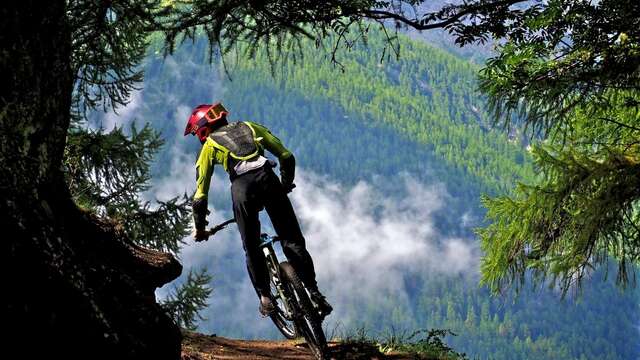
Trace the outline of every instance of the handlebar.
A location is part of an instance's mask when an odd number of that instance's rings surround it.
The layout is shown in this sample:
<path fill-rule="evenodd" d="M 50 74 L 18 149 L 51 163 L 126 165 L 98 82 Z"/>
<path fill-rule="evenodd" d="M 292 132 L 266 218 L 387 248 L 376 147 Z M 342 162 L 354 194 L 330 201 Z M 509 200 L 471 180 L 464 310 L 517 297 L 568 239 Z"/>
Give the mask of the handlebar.
<path fill-rule="evenodd" d="M 223 229 L 228 225 L 237 221 L 233 218 L 232 218 L 210 228 L 211 229 L 206 230 L 207 234 L 207 239 L 212 236 L 219 231 Z"/>
<path fill-rule="evenodd" d="M 223 229 L 228 225 L 236 222 L 235 218 L 233 218 L 228 220 L 227 220 L 217 225 L 216 225 L 208 230 L 209 236 L 211 236 Z"/>
<path fill-rule="evenodd" d="M 287 194 L 292 192 L 293 189 L 296 188 L 296 184 L 294 183 L 292 183 L 288 185 L 283 185 L 283 187 L 285 191 Z"/>

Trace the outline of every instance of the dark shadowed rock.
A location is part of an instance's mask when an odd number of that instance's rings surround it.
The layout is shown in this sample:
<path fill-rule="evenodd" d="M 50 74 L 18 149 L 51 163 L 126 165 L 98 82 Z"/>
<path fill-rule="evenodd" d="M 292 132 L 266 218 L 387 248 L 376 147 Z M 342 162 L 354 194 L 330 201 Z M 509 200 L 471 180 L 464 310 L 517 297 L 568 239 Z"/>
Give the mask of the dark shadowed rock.
<path fill-rule="evenodd" d="M 4 81 L 0 91 L 0 237 L 2 245 L 3 305 L 2 319 L 4 352 L 1 358 L 95 359 L 179 359 L 181 335 L 178 328 L 153 299 L 153 289 L 179 276 L 181 265 L 172 256 L 134 246 L 113 227 L 78 209 L 68 192 L 61 168 L 66 135 L 69 124 L 74 73 L 71 64 L 70 24 L 65 16 L 67 1 L 26 1 L 6 3 L 0 10 L 3 20 L 0 24 L 0 76 Z"/>

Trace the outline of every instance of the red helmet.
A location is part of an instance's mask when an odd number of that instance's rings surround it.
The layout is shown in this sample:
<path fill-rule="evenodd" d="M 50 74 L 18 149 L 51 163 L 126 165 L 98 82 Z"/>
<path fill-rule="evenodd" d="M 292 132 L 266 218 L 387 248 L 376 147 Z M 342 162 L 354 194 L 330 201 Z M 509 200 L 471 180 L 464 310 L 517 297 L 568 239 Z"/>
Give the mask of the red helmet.
<path fill-rule="evenodd" d="M 220 103 L 213 104 L 215 105 L 205 104 L 198 105 L 193 111 L 188 120 L 184 134 L 185 136 L 189 134 L 197 135 L 201 142 L 205 141 L 208 134 L 208 130 L 214 125 L 227 123 L 226 117 L 228 112 L 224 106 Z"/>

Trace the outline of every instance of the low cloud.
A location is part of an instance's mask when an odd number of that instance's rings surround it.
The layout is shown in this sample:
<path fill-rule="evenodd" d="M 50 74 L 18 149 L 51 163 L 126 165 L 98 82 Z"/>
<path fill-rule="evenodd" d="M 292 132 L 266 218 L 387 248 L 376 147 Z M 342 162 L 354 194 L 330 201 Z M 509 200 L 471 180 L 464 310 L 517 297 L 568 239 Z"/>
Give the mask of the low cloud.
<path fill-rule="evenodd" d="M 297 182 L 300 186 L 293 194 L 293 201 L 304 230 L 309 249 L 315 261 L 320 286 L 337 306 L 333 321 L 339 321 L 348 327 L 361 321 L 354 309 L 370 306 L 381 306 L 391 298 L 396 306 L 409 306 L 409 291 L 404 280 L 409 276 L 447 276 L 451 275 L 477 276 L 479 251 L 470 239 L 448 238 L 439 235 L 432 216 L 439 211 L 446 211 L 445 205 L 448 196 L 443 185 L 425 185 L 406 175 L 395 179 L 403 183 L 402 190 L 395 195 L 384 194 L 368 182 L 362 181 L 351 187 L 342 185 L 312 173 L 302 173 Z"/>
<path fill-rule="evenodd" d="M 398 275 L 396 269 L 401 269 L 402 273 L 427 271 L 451 274 L 476 271 L 476 249 L 461 238 L 441 238 L 436 229 L 432 217 L 435 212 L 442 210 L 444 200 L 447 196 L 443 185 L 428 186 L 414 180 L 408 174 L 399 178 L 404 184 L 404 193 L 393 196 L 384 194 L 364 180 L 349 188 L 311 173 L 304 173 L 298 178 L 299 187 L 292 196 L 310 248 L 318 259 L 319 265 L 327 270 L 320 275 L 330 280 L 344 270 L 356 270 L 361 273 L 379 272 L 379 276 L 367 277 L 377 279 L 370 285 L 377 288 L 381 278 Z"/>

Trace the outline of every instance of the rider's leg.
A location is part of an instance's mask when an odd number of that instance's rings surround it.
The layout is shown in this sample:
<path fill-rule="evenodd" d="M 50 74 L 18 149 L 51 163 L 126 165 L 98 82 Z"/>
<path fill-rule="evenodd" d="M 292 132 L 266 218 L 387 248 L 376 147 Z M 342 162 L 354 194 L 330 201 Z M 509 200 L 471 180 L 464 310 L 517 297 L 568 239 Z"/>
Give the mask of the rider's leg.
<path fill-rule="evenodd" d="M 258 215 L 260 206 L 251 174 L 246 174 L 235 179 L 232 183 L 231 189 L 232 195 L 234 216 L 241 236 L 245 252 L 248 271 L 253 284 L 258 294 L 268 296 L 270 292 L 268 273 L 263 255 L 259 248 L 259 244 L 260 224 Z"/>
<path fill-rule="evenodd" d="M 264 204 L 276 232 L 281 239 L 281 243 L 286 257 L 289 260 L 309 291 L 315 303 L 320 307 L 322 315 L 325 316 L 332 312 L 332 307 L 318 289 L 313 261 L 306 247 L 305 241 L 292 205 L 279 180 L 275 174 L 270 170 L 266 171 L 264 180 L 268 185 L 269 190 L 266 193 Z"/>
<path fill-rule="evenodd" d="M 270 218 L 277 235 L 281 238 L 281 242 L 284 254 L 296 270 L 308 289 L 317 289 L 316 275 L 312 258 L 306 248 L 305 240 L 300 228 L 298 221 L 290 201 L 279 182 L 278 178 L 272 173 L 267 180 L 271 183 L 270 190 L 265 200 L 265 208 Z"/>

